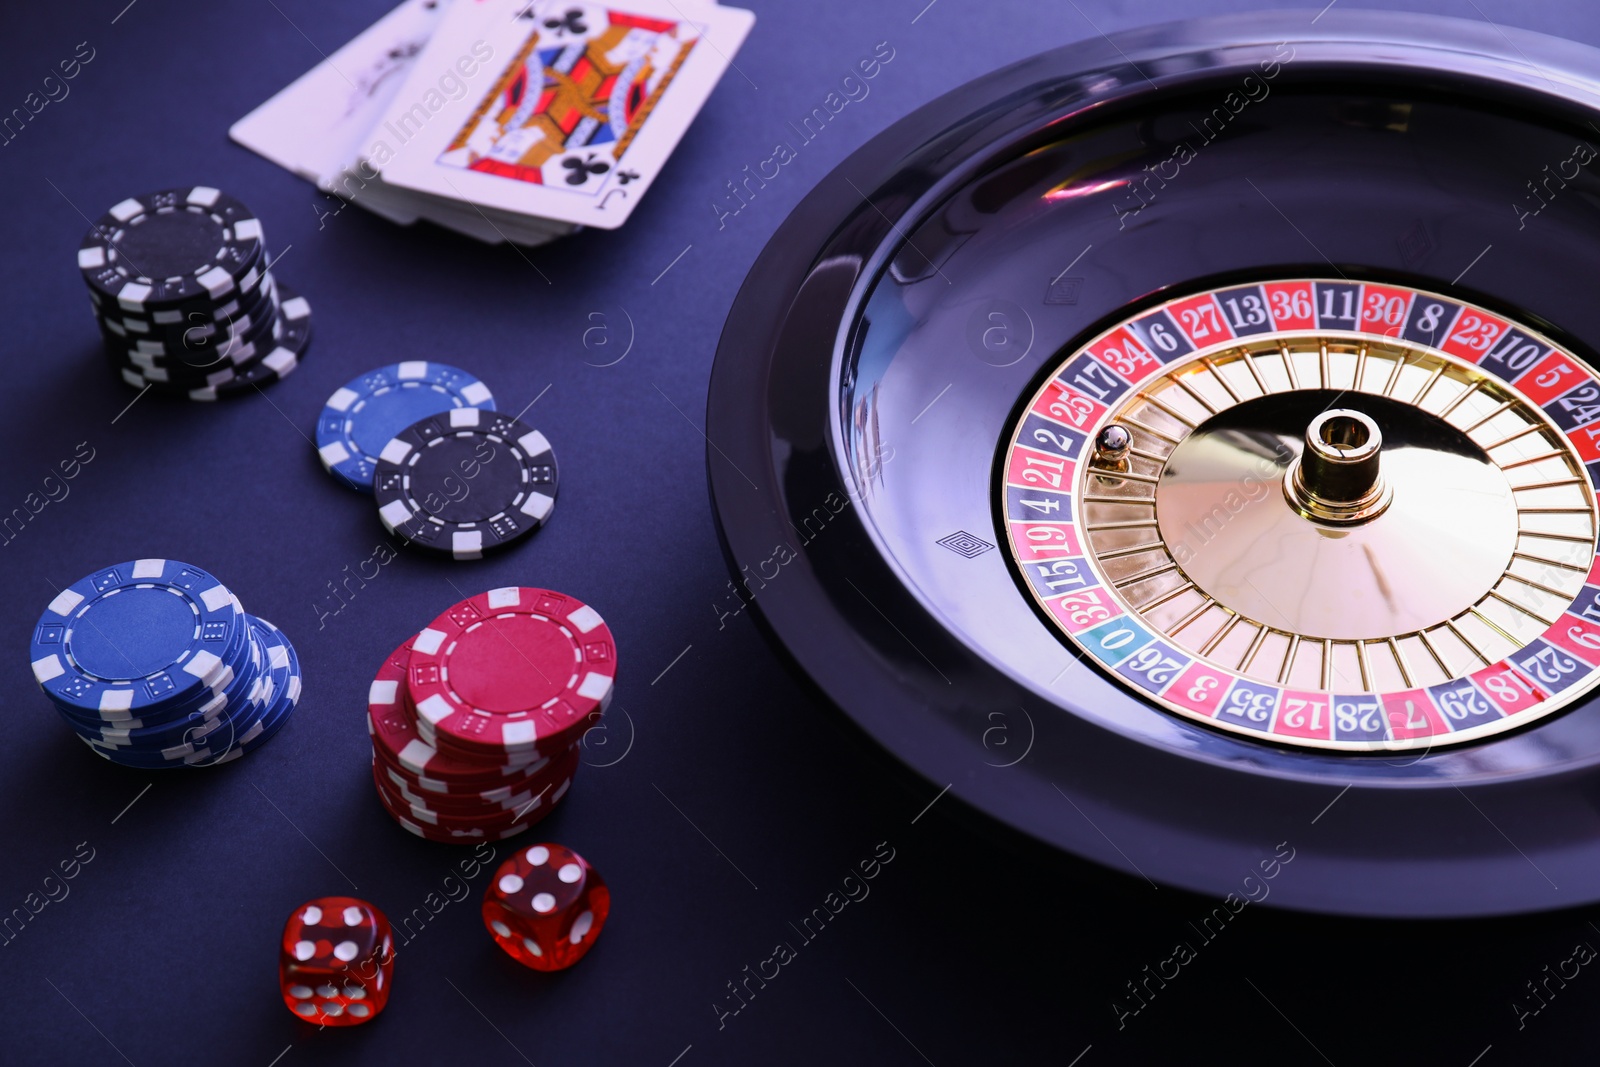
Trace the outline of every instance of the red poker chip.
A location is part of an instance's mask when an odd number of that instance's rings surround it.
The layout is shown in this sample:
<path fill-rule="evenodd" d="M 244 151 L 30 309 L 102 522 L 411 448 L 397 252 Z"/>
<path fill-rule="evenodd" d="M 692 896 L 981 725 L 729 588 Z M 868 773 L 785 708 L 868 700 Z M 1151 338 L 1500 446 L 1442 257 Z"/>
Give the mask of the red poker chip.
<path fill-rule="evenodd" d="M 608 628 L 597 611 L 574 598 L 537 588 L 509 587 L 489 590 L 459 603 L 438 617 L 413 640 L 406 681 L 417 718 L 419 739 L 433 738 L 446 751 L 500 764 L 558 751 L 574 744 L 610 702 L 616 670 L 616 645 Z"/>
<path fill-rule="evenodd" d="M 442 779 L 419 774 L 395 761 L 375 745 L 374 756 L 382 766 L 392 773 L 391 777 L 399 780 L 409 788 L 424 794 L 492 800 L 508 797 L 531 788 L 536 790 L 541 781 L 549 778 L 552 766 L 566 761 L 573 752 L 582 752 L 578 749 L 572 749 L 558 755 L 553 759 L 542 759 L 514 777 L 496 774 L 491 777 Z"/>
<path fill-rule="evenodd" d="M 587 722 L 575 741 L 557 748 L 549 744 L 539 744 L 537 751 L 539 755 L 530 763 L 528 754 L 513 754 L 491 755 L 483 749 L 474 749 L 447 735 L 432 732 L 424 719 L 416 723 L 417 735 L 423 744 L 433 748 L 442 758 L 481 769 L 480 775 L 494 773 L 504 777 L 525 773 L 532 767 L 565 751 L 576 748 L 582 743 L 582 733 L 599 721 L 601 713 L 597 710 L 589 713 Z"/>
<path fill-rule="evenodd" d="M 470 844 L 475 842 L 503 840 L 517 835 L 540 823 L 553 810 L 553 806 L 541 805 L 540 809 L 530 814 L 529 818 L 506 827 L 487 831 L 480 828 L 457 829 L 436 827 L 393 811 L 389 813 L 401 827 L 418 837 L 441 843 Z"/>
<path fill-rule="evenodd" d="M 391 788 L 375 767 L 374 781 L 382 803 L 392 816 L 413 821 L 438 830 L 452 830 L 493 832 L 537 818 L 555 806 L 570 788 L 571 778 L 560 779 L 518 809 L 485 808 L 474 812 L 448 811 L 407 801 L 396 789 Z"/>
<path fill-rule="evenodd" d="M 515 766 L 469 762 L 438 751 L 419 736 L 405 680 L 413 639 L 407 641 L 385 658 L 369 689 L 368 726 L 374 749 L 382 758 L 425 779 L 475 786 L 470 791 L 495 788 L 499 784 L 523 777 L 543 756 L 530 756 Z"/>
<path fill-rule="evenodd" d="M 518 783 L 514 789 L 509 787 L 482 792 L 440 792 L 423 788 L 416 777 L 376 759 L 374 765 L 386 788 L 408 803 L 420 805 L 443 813 L 476 811 L 489 813 L 508 810 L 517 811 L 536 797 L 547 794 L 551 788 L 573 776 L 579 764 L 579 752 L 573 750 L 547 765 L 542 772 Z"/>
<path fill-rule="evenodd" d="M 374 737 L 373 748 L 375 756 L 385 764 L 417 782 L 422 789 L 431 792 L 475 794 L 497 792 L 513 792 L 525 786 L 529 780 L 547 772 L 551 764 L 559 761 L 577 748 L 565 750 L 518 768 L 482 767 L 470 774 L 462 773 L 459 768 L 468 764 L 454 758 L 428 760 L 426 772 L 417 770 L 422 761 L 414 759 L 407 764 Z M 423 745 L 411 748 L 407 756 L 414 757 L 423 750 Z"/>
<path fill-rule="evenodd" d="M 404 818 L 397 817 L 396 821 L 406 830 L 418 837 L 437 843 L 468 845 L 483 841 L 493 841 L 504 840 L 518 835 L 537 825 L 538 820 L 520 824 L 494 833 L 474 832 L 439 832 L 423 824 L 419 824 Z"/>

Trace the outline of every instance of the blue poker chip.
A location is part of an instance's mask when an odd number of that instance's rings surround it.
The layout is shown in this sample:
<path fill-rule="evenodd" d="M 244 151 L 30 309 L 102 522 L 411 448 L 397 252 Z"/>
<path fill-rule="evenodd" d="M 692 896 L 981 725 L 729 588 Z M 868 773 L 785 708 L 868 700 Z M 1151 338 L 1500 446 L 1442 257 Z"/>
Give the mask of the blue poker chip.
<path fill-rule="evenodd" d="M 465 371 L 438 362 L 408 361 L 377 368 L 349 382 L 330 397 L 317 423 L 316 444 L 323 466 L 350 487 L 371 494 L 378 456 L 393 437 L 423 418 L 456 408 L 469 407 L 495 411 L 495 402 L 487 386 Z"/>
<path fill-rule="evenodd" d="M 197 715 L 215 714 L 218 702 L 230 699 L 238 692 L 239 673 L 248 669 L 255 656 L 249 625 L 237 626 L 238 636 L 221 654 L 222 664 L 211 682 L 186 699 L 155 704 L 141 710 L 137 716 L 131 714 L 100 714 L 57 703 L 56 708 L 65 721 L 81 732 L 96 736 L 103 730 L 129 731 L 168 728 Z M 243 615 L 243 609 L 234 597 L 235 607 Z"/>
<path fill-rule="evenodd" d="M 241 708 L 249 706 L 262 690 L 260 680 L 268 661 L 254 625 L 243 628 L 249 631 L 242 669 L 231 671 L 229 685 L 202 703 L 161 723 L 147 724 L 141 720 L 95 726 L 62 713 L 70 725 L 95 748 L 111 753 L 158 754 L 165 760 L 182 758 L 199 745 L 209 745 L 212 735 L 229 725 L 232 717 L 241 714 Z"/>
<path fill-rule="evenodd" d="M 205 570 L 177 561 L 144 558 L 104 568 L 73 583 L 54 598 L 37 623 L 30 645 L 32 668 L 39 685 L 59 707 L 111 721 L 140 718 L 148 711 L 158 714 L 215 688 L 230 666 L 230 653 L 248 619 L 230 591 Z"/>
<path fill-rule="evenodd" d="M 260 747 L 282 727 L 298 704 L 302 689 L 302 676 L 298 657 L 289 639 L 271 623 L 252 617 L 252 622 L 260 627 L 269 674 L 263 690 L 259 712 L 234 723 L 231 737 L 218 737 L 208 745 L 206 755 L 188 759 L 189 765 L 214 765 L 229 762 Z"/>
<path fill-rule="evenodd" d="M 121 746 L 79 735 L 97 754 L 112 762 L 141 769 L 162 769 L 218 765 L 231 761 L 265 743 L 284 724 L 298 702 L 302 684 L 298 658 L 289 640 L 271 624 L 252 616 L 249 620 L 255 642 L 260 650 L 259 670 L 255 672 L 246 697 L 213 722 L 192 726 L 190 736 L 166 738 L 171 743 L 162 748 Z"/>
<path fill-rule="evenodd" d="M 100 753 L 117 762 L 138 765 L 166 766 L 189 757 L 198 749 L 210 747 L 214 736 L 230 727 L 233 721 L 241 716 L 258 714 L 260 705 L 261 679 L 267 669 L 267 659 L 258 634 L 252 633 L 247 644 L 248 650 L 227 688 L 190 712 L 155 725 L 86 727 L 81 719 L 75 720 L 63 714 L 85 742 Z"/>

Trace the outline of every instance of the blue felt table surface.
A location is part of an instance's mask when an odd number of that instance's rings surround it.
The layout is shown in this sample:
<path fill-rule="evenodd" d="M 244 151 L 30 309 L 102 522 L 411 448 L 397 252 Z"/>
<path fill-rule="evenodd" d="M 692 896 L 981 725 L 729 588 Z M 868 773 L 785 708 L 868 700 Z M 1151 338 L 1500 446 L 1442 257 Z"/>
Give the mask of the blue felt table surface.
<path fill-rule="evenodd" d="M 1209 939 L 1193 928 L 1211 901 L 1014 847 L 948 803 L 917 817 L 939 790 L 896 773 L 785 669 L 746 616 L 718 618 L 728 586 L 704 486 L 704 391 L 720 326 L 747 268 L 790 207 L 852 149 L 912 108 L 986 71 L 1054 45 L 1168 18 L 1251 9 L 1251 2 L 760 2 L 750 39 L 629 225 L 523 252 L 387 222 L 320 197 L 309 185 L 226 140 L 226 127 L 386 11 L 386 0 L 90 1 L 9 12 L 0 39 L 0 114 L 9 114 L 85 41 L 94 58 L 0 153 L 0 338 L 6 377 L 0 512 L 26 506 L 63 459 L 94 456 L 0 551 L 4 745 L 0 745 L 0 913 L 39 908 L 0 944 L 0 1063 L 371 1064 L 467 1062 L 643 1065 L 1191 1062 L 1201 1047 L 1250 1061 L 1454 1063 L 1578 1062 L 1597 1033 L 1583 970 L 1519 1025 L 1513 1002 L 1600 933 L 1585 913 L 1437 926 L 1309 919 L 1252 906 Z M 477 913 L 488 873 L 462 878 L 467 851 L 413 839 L 384 815 L 373 793 L 363 712 L 370 677 L 389 650 L 458 598 L 506 584 L 554 586 L 603 611 L 622 648 L 618 696 L 569 798 L 535 834 L 574 846 L 605 874 L 615 897 L 611 921 L 587 960 L 556 977 L 527 971 L 494 948 Z M 289 727 L 261 751 L 223 769 L 153 775 L 107 765 L 74 740 L 35 687 L 24 650 L 33 624 L 56 590 L 101 565 L 137 557 L 175 557 L 208 567 L 298 647 L 306 693 Z M 316 337 L 302 369 L 262 395 L 212 406 L 140 398 L 108 372 L 73 256 L 88 220 L 135 191 L 210 183 L 241 197 L 264 220 L 279 275 L 313 303 Z M 386 538 L 370 502 L 323 474 L 310 441 L 325 397 L 363 369 L 402 359 L 439 359 L 473 371 L 555 442 L 563 485 L 554 520 L 530 542 L 489 561 L 455 565 L 406 552 L 379 567 Z M 276 993 L 276 942 L 289 911 L 310 896 L 349 893 L 410 919 L 387 1013 L 371 1026 L 320 1032 L 291 1018 Z M 882 41 L 894 56 L 856 99 L 737 215 L 719 219 L 711 203 L 744 166 L 768 158 L 790 119 L 813 108 Z M 1513 24 L 1600 45 L 1600 9 L 1585 1 L 1437 0 L 1404 7 Z M 1172 969 L 1175 942 L 1197 950 L 1133 1015 L 1126 985 Z M 748 979 L 783 941 L 795 954 L 764 986 Z M 814 909 L 846 901 L 812 941 L 795 928 Z M 870 882 L 846 881 L 873 854 L 893 856 Z"/>

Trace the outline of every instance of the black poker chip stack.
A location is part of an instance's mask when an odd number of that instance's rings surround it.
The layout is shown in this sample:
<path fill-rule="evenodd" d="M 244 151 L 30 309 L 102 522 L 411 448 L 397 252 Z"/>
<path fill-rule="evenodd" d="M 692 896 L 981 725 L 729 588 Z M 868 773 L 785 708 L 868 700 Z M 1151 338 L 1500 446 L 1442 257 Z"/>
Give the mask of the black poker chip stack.
<path fill-rule="evenodd" d="M 273 278 L 260 223 L 241 202 L 211 187 L 195 186 L 131 197 L 115 205 L 88 230 L 77 255 L 111 363 L 128 384 L 210 401 L 275 381 L 293 372 L 310 342 L 310 304 Z"/>

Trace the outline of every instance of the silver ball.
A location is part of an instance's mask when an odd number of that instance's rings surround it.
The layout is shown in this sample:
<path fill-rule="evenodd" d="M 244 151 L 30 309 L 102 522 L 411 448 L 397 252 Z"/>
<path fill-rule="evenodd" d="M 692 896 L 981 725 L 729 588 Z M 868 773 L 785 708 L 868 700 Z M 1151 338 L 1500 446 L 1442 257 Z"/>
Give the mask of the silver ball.
<path fill-rule="evenodd" d="M 1100 430 L 1096 438 L 1095 447 L 1098 452 L 1113 455 L 1120 455 L 1126 452 L 1131 445 L 1132 441 L 1131 433 L 1123 426 L 1119 424 L 1111 424 Z"/>

